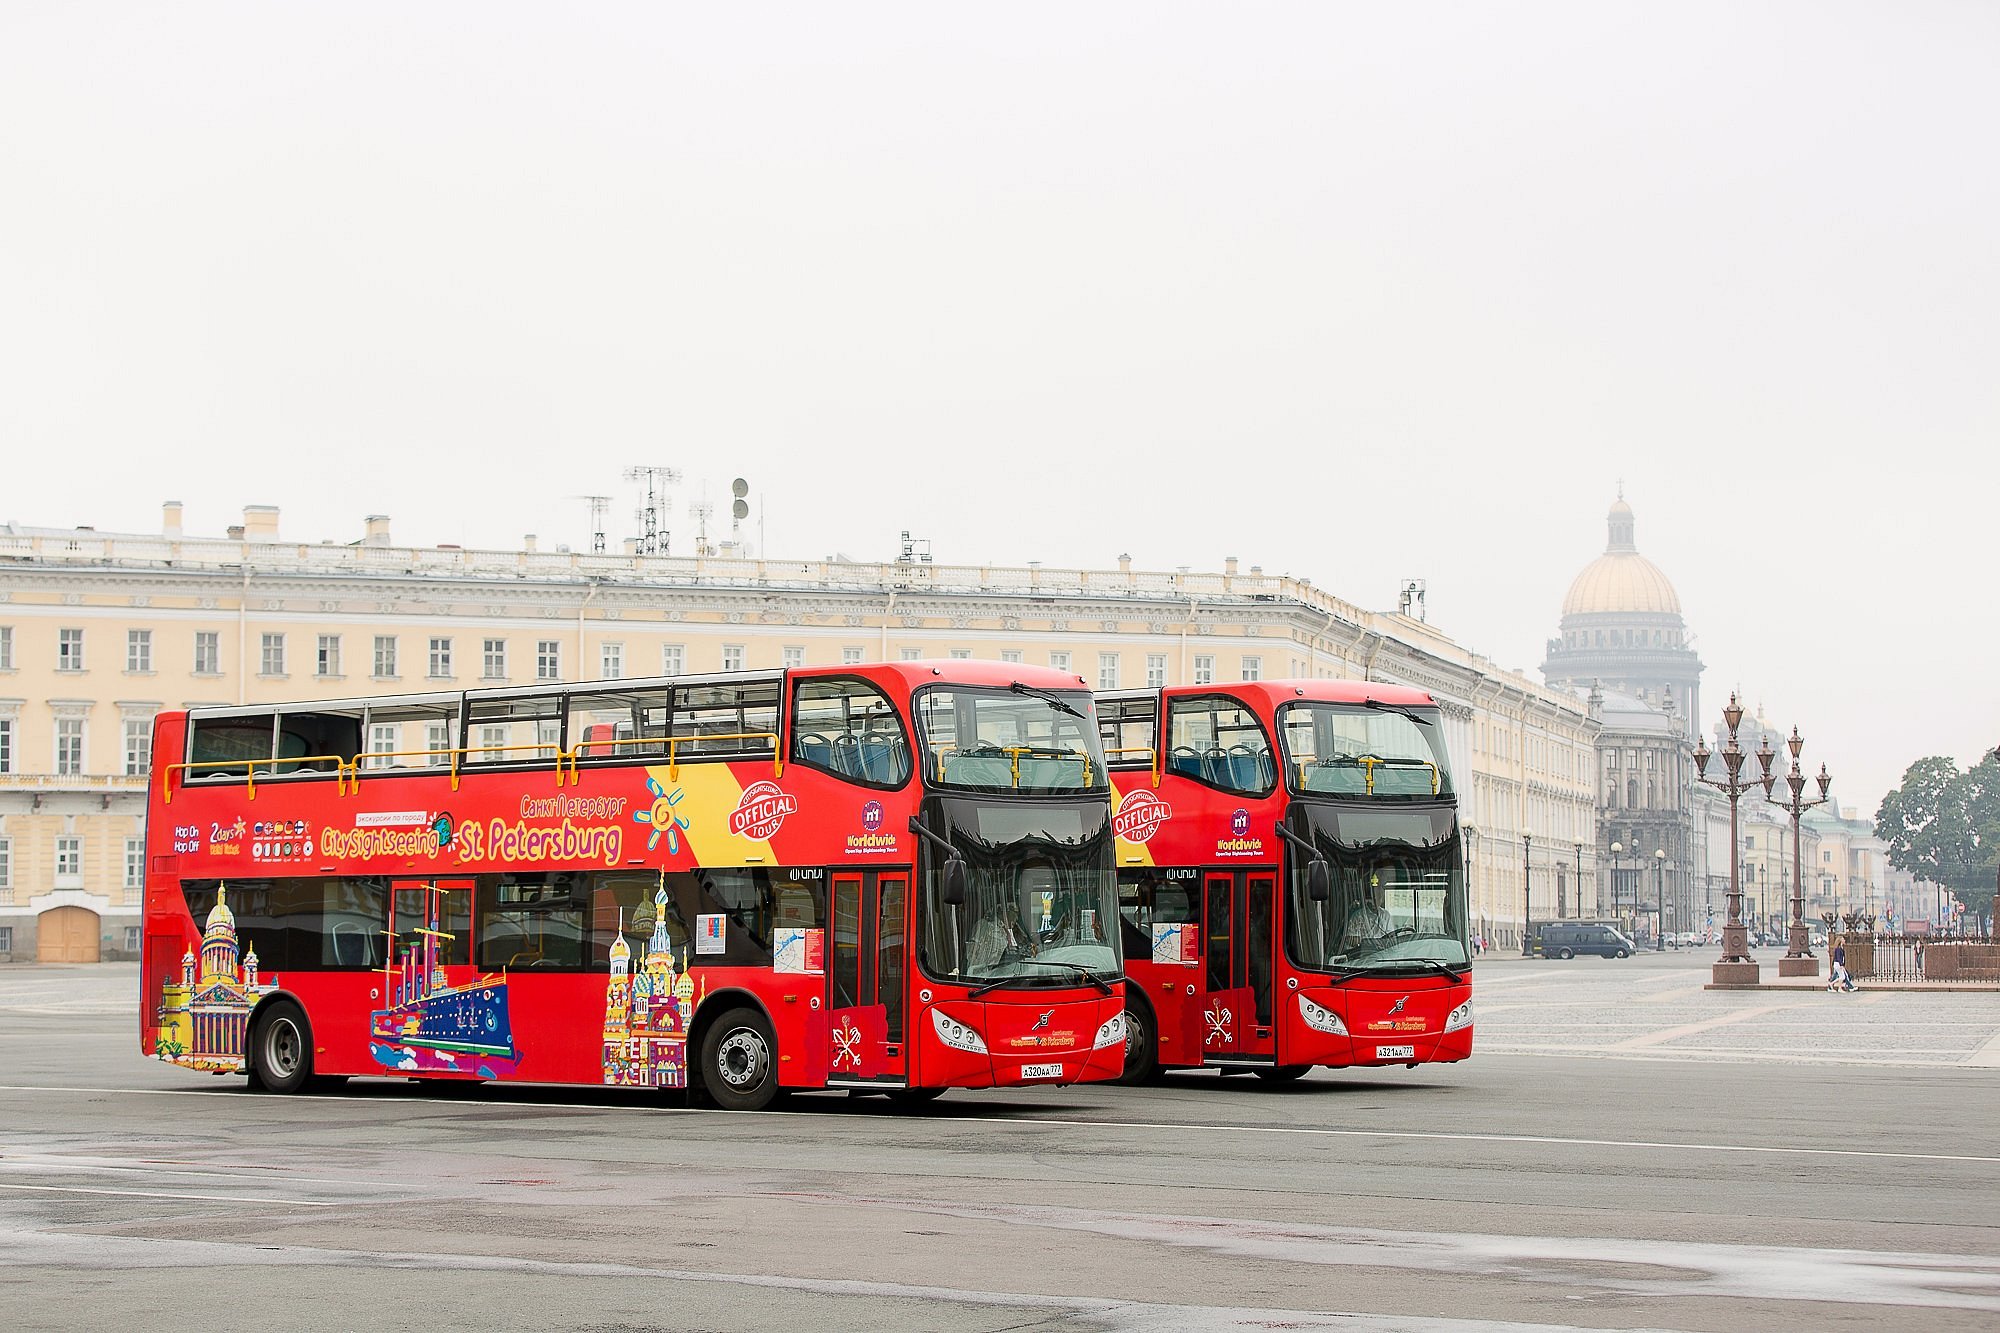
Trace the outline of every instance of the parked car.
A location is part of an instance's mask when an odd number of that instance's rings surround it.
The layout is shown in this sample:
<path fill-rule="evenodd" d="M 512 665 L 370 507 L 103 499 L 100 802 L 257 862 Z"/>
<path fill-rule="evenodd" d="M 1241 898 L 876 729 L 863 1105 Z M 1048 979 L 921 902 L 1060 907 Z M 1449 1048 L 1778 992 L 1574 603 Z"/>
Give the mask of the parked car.
<path fill-rule="evenodd" d="M 1581 954 L 1591 954 L 1608 958 L 1627 958 L 1639 950 L 1633 940 L 1610 925 L 1585 922 L 1558 922 L 1541 926 L 1538 936 L 1540 951 L 1545 957 L 1569 959 Z"/>
<path fill-rule="evenodd" d="M 1701 942 L 1698 932 L 1691 930 L 1670 933 L 1668 940 L 1669 946 L 1676 948 L 1689 948 L 1698 947 Z"/>

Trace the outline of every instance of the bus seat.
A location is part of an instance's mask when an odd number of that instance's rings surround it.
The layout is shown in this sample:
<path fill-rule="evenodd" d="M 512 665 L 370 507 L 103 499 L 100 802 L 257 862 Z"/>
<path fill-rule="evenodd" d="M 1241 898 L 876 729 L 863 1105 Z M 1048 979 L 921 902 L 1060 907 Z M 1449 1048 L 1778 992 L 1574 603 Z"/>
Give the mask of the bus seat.
<path fill-rule="evenodd" d="M 374 965 L 371 947 L 371 936 L 363 926 L 353 921 L 334 921 L 331 934 L 332 964 L 342 967 L 370 967 Z"/>
<path fill-rule="evenodd" d="M 1168 756 L 1167 765 L 1168 771 L 1184 776 L 1199 778 L 1205 776 L 1200 756 L 1192 747 L 1180 746 L 1174 748 Z"/>
<path fill-rule="evenodd" d="M 834 767 L 834 743 L 822 735 L 808 734 L 799 737 L 797 743 L 798 758 L 802 761 L 826 768 Z"/>
<path fill-rule="evenodd" d="M 1316 766 L 1309 769 L 1307 785 L 1309 789 L 1345 795 L 1364 795 L 1367 790 L 1367 780 L 1363 767 L 1353 760 L 1341 758 L 1319 760 Z"/>

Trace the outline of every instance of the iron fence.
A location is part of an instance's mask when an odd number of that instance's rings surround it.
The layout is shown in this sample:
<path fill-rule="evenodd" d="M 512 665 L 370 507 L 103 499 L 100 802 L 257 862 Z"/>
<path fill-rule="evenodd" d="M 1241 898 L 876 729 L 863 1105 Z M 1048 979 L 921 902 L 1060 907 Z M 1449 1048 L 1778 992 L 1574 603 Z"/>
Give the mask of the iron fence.
<path fill-rule="evenodd" d="M 1925 981 L 2000 982 L 2000 942 L 1987 936 L 1876 935 L 1838 936 L 1845 947 L 1848 970 L 1855 979 L 1894 982 Z"/>

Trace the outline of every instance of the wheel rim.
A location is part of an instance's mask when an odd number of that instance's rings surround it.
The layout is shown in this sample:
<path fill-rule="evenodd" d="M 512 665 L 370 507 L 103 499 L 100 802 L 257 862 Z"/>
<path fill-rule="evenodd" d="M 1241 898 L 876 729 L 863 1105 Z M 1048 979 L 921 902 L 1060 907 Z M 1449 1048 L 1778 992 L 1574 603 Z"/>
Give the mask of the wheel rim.
<path fill-rule="evenodd" d="M 1128 1064 L 1137 1056 L 1143 1056 L 1147 1049 L 1147 1035 L 1142 1021 L 1134 1011 L 1127 1009 L 1124 1013 L 1125 1041 L 1126 1059 Z"/>
<path fill-rule="evenodd" d="M 295 1075 L 301 1067 L 303 1052 L 303 1043 L 297 1026 L 290 1018 L 280 1017 L 272 1020 L 268 1028 L 265 1046 L 265 1063 L 272 1076 L 287 1079 Z"/>
<path fill-rule="evenodd" d="M 769 1066 L 769 1049 L 761 1034 L 749 1028 L 738 1028 L 729 1033 L 718 1046 L 716 1059 L 717 1073 L 732 1089 L 745 1089 L 760 1082 Z"/>

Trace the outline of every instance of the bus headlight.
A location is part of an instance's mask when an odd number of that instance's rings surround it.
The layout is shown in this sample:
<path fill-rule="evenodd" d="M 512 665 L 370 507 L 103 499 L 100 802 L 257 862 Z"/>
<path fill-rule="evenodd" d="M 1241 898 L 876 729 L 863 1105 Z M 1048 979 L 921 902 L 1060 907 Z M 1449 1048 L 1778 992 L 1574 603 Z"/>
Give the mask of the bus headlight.
<path fill-rule="evenodd" d="M 1452 1010 L 1445 1023 L 1443 1031 L 1447 1033 L 1470 1026 L 1473 1021 L 1473 1000 L 1469 998 Z"/>
<path fill-rule="evenodd" d="M 1301 1015 L 1308 1027 L 1318 1032 L 1336 1035 L 1348 1035 L 1348 1031 L 1339 1015 L 1301 994 L 1299 1001 Z"/>
<path fill-rule="evenodd" d="M 1097 1031 L 1094 1041 L 1094 1050 L 1124 1043 L 1126 1036 L 1126 1032 L 1124 1016 L 1122 1012 L 1106 1020 Z"/>
<path fill-rule="evenodd" d="M 941 1040 L 949 1047 L 965 1052 L 984 1055 L 989 1052 L 982 1036 L 972 1028 L 951 1018 L 940 1010 L 934 1008 L 931 1012 L 934 1029 Z"/>

